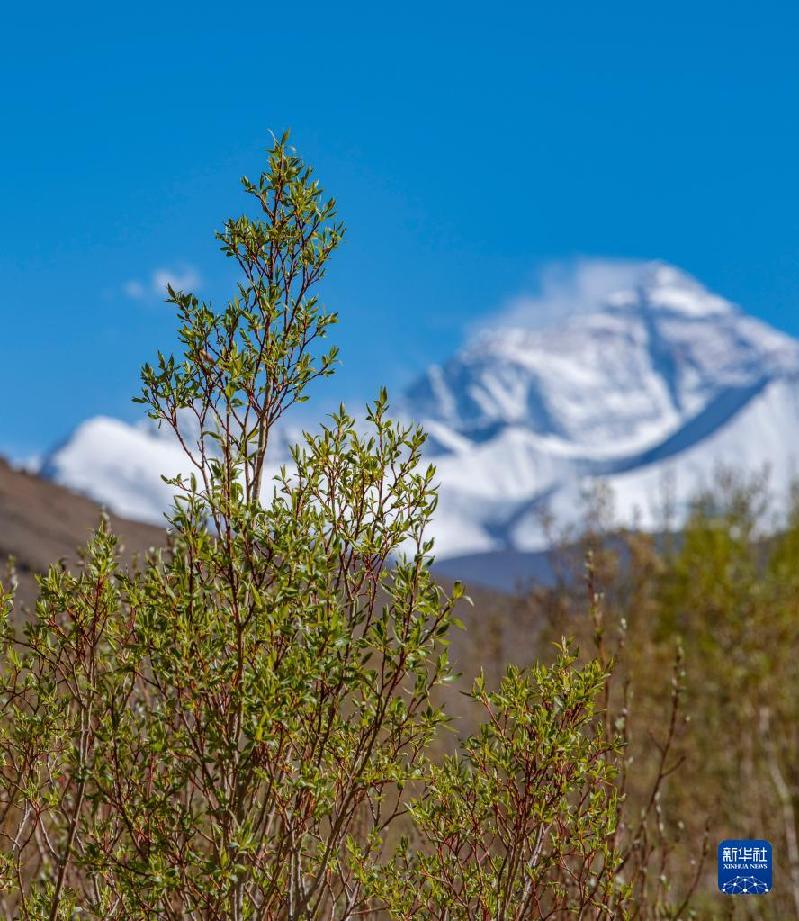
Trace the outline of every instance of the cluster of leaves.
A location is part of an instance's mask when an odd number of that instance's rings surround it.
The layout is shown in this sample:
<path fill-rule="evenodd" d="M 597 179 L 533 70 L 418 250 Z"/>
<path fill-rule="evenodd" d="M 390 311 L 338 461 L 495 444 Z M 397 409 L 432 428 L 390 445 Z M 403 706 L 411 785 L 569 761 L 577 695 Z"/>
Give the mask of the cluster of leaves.
<path fill-rule="evenodd" d="M 372 887 L 392 909 L 392 917 L 400 919 L 515 919 L 569 917 L 618 917 L 630 891 L 616 879 L 621 859 L 613 847 L 618 814 L 615 762 L 620 750 L 602 731 L 596 712 L 597 701 L 608 677 L 597 660 L 580 669 L 564 643 L 552 667 L 537 666 L 523 672 L 511 666 L 497 690 L 491 693 L 479 678 L 470 695 L 483 708 L 486 718 L 477 735 L 466 739 L 461 752 L 430 768 L 424 793 L 409 808 L 423 846 L 411 849 L 407 839 L 390 865 L 372 870 Z"/>
<path fill-rule="evenodd" d="M 585 595 L 573 573 L 590 545 L 594 548 L 598 578 L 605 587 L 603 628 L 606 637 L 623 636 L 623 649 L 616 649 L 616 680 L 607 711 L 625 714 L 625 793 L 631 818 L 653 802 L 647 779 L 663 764 L 667 773 L 651 811 L 650 845 L 654 833 L 664 839 L 657 852 L 670 855 L 668 881 L 690 887 L 700 864 L 703 836 L 715 842 L 728 838 L 765 838 L 772 842 L 779 861 L 774 888 L 767 898 L 724 900 L 715 892 L 714 863 L 706 860 L 693 904 L 698 918 L 742 918 L 770 921 L 799 916 L 799 776 L 795 760 L 799 739 L 799 679 L 795 666 L 799 640 L 799 500 L 777 528 L 768 506 L 768 479 L 761 475 L 744 480 L 733 471 L 720 469 L 712 489 L 696 498 L 687 522 L 678 534 L 652 537 L 638 533 L 590 533 L 583 542 L 559 552 L 564 578 L 557 587 L 528 598 L 530 616 L 549 622 L 551 636 L 569 630 L 590 645 L 594 628 L 584 617 Z M 689 677 L 680 681 L 674 733 L 667 733 L 663 715 L 676 691 L 666 678 L 676 645 L 681 651 L 681 667 Z M 667 771 L 678 763 L 685 768 L 672 780 Z"/>
<path fill-rule="evenodd" d="M 509 671 L 494 692 L 479 681 L 471 695 L 484 712 L 484 725 L 452 758 L 439 762 L 430 747 L 445 715 L 432 692 L 451 677 L 446 645 L 460 588 L 447 595 L 430 575 L 432 545 L 424 531 L 435 508 L 434 471 L 422 463 L 423 433 L 388 419 L 386 394 L 378 396 L 361 427 L 342 409 L 294 450 L 292 467 L 267 478 L 267 448 L 275 423 L 316 378 L 331 374 L 336 352 L 317 349 L 334 319 L 313 292 L 343 232 L 330 202 L 283 137 L 275 143 L 258 183 L 243 182 L 260 215 L 228 221 L 219 241 L 244 274 L 236 295 L 220 313 L 190 294 L 169 290 L 180 320 L 181 357 L 161 355 L 143 370 L 142 396 L 152 419 L 171 430 L 184 446 L 190 473 L 175 478 L 169 544 L 129 571 L 120 566 L 116 539 L 102 523 L 74 572 L 57 565 L 41 580 L 38 604 L 21 631 L 5 617 L 0 678 L 0 912 L 20 919 L 219 919 L 277 921 L 373 917 L 467 919 L 642 917 L 619 837 L 623 804 L 618 783 L 622 738 L 603 713 L 609 661 L 578 665 L 564 645 L 554 665 Z M 3 593 L 0 605 L 8 616 L 13 598 Z"/>

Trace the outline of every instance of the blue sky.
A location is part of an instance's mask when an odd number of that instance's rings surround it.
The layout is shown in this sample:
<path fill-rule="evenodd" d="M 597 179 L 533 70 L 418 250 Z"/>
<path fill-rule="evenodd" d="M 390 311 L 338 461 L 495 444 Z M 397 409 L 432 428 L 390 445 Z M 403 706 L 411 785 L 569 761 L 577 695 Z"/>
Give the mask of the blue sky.
<path fill-rule="evenodd" d="M 360 402 L 384 382 L 398 391 L 428 362 L 447 357 L 473 324 L 534 287 L 539 268 L 553 260 L 581 256 L 668 259 L 770 323 L 799 335 L 799 62 L 799 6 L 791 3 L 677 2 L 321 4 L 225 4 L 221 10 L 199 5 L 29 5 L 0 23 L 0 95 L 3 126 L 0 154 L 0 277 L 2 418 L 0 452 L 19 457 L 44 450 L 88 416 L 103 413 L 136 420 L 142 411 L 130 403 L 141 362 L 172 343 L 173 318 L 155 291 L 155 279 L 169 275 L 198 280 L 198 293 L 219 301 L 229 287 L 228 265 L 218 252 L 212 232 L 244 205 L 237 177 L 257 174 L 270 129 L 292 128 L 293 140 L 338 203 L 350 231 L 326 282 L 325 300 L 341 312 L 342 369 L 320 398 Z"/>

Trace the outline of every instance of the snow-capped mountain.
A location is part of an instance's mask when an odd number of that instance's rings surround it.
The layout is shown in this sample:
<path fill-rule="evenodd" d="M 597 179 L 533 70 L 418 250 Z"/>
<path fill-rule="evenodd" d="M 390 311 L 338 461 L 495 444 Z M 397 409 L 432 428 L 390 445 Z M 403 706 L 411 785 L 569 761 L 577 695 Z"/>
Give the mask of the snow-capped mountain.
<path fill-rule="evenodd" d="M 409 413 L 426 422 L 441 481 L 438 551 L 442 557 L 507 550 L 538 551 L 547 543 L 542 521 L 546 512 L 558 526 L 579 522 L 586 506 L 581 498 L 599 480 L 610 488 L 618 521 L 658 528 L 666 490 L 679 515 L 699 489 L 710 485 L 720 465 L 751 473 L 771 467 L 771 485 L 780 500 L 799 465 L 799 342 L 750 317 L 675 268 L 655 262 L 629 270 L 626 286 L 609 291 L 598 305 L 571 314 L 564 323 L 530 329 L 516 323 L 482 333 L 443 366 L 430 368 L 408 392 Z"/>
<path fill-rule="evenodd" d="M 750 474 L 770 467 L 770 483 L 779 505 L 799 468 L 799 342 L 750 317 L 679 270 L 661 263 L 642 263 L 612 274 L 613 285 L 565 311 L 560 310 L 548 321 L 546 300 L 538 303 L 535 325 L 517 309 L 474 337 L 445 364 L 429 368 L 409 390 L 402 404 L 403 412 L 423 423 L 430 434 L 428 453 L 438 467 L 440 502 L 434 529 L 438 558 L 541 550 L 549 537 L 543 522 L 549 515 L 556 525 L 576 524 L 584 512 L 583 496 L 598 482 L 606 483 L 614 497 L 617 521 L 658 528 L 665 490 L 678 516 L 722 464 Z M 101 500 L 123 515 L 157 521 L 169 498 L 159 474 L 172 474 L 185 467 L 179 448 L 161 434 L 108 419 L 93 419 L 83 425 L 44 461 L 42 474 Z"/>
<path fill-rule="evenodd" d="M 97 416 L 79 425 L 65 441 L 59 445 L 44 459 L 38 472 L 44 477 L 93 498 L 127 518 L 155 523 L 163 523 L 163 514 L 170 504 L 172 492 L 161 476 L 172 477 L 187 470 L 186 458 L 180 445 L 148 424 L 132 425 L 113 418 Z"/>

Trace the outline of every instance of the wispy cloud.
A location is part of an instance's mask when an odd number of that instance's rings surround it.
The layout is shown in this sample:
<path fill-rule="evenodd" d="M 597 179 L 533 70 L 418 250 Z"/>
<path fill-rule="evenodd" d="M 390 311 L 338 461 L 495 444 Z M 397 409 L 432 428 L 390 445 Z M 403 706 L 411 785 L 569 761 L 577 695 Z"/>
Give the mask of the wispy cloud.
<path fill-rule="evenodd" d="M 202 280 L 198 270 L 190 266 L 182 266 L 178 268 L 160 267 L 153 271 L 148 279 L 135 278 L 126 280 L 122 286 L 122 293 L 131 300 L 142 301 L 165 297 L 168 284 L 177 291 L 191 291 L 201 285 Z"/>
<path fill-rule="evenodd" d="M 145 298 L 147 293 L 147 290 L 144 284 L 137 280 L 132 279 L 125 282 L 122 287 L 123 293 L 129 298 L 133 300 L 141 300 Z"/>
<path fill-rule="evenodd" d="M 472 332 L 476 334 L 501 326 L 534 329 L 560 324 L 576 315 L 592 312 L 605 304 L 610 295 L 634 288 L 654 263 L 649 261 L 593 258 L 580 258 L 550 263 L 541 269 L 534 290 L 513 298 L 494 314 L 478 323 Z"/>
<path fill-rule="evenodd" d="M 160 294 L 164 294 L 168 285 L 177 291 L 189 291 L 201 285 L 201 279 L 198 271 L 191 267 L 185 267 L 179 270 L 164 268 L 157 269 L 153 274 L 152 283 L 153 289 Z"/>

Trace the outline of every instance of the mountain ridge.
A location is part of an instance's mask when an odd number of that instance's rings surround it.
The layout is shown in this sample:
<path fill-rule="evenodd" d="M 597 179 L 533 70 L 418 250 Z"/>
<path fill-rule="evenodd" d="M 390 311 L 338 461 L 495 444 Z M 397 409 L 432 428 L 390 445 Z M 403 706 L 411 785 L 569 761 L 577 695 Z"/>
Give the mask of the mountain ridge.
<path fill-rule="evenodd" d="M 446 560 L 496 553 L 537 553 L 547 548 L 549 520 L 562 530 L 577 527 L 588 496 L 603 483 L 614 493 L 617 521 L 656 530 L 662 525 L 653 506 L 659 483 L 672 478 L 677 517 L 684 516 L 696 490 L 709 486 L 715 471 L 724 464 L 751 475 L 770 465 L 776 506 L 785 506 L 799 454 L 799 360 L 799 342 L 752 317 L 678 269 L 659 262 L 632 265 L 614 276 L 614 286 L 594 302 L 552 305 L 551 317 L 540 301 L 534 323 L 519 307 L 473 336 L 447 361 L 424 370 L 401 400 L 401 413 L 422 423 L 429 433 L 427 456 L 437 467 L 441 498 L 432 528 L 438 558 Z M 186 467 L 179 447 L 162 435 L 108 418 L 86 421 L 63 446 L 46 457 L 42 472 L 56 481 L 89 494 L 128 517 L 155 520 L 170 499 L 159 473 L 174 474 Z"/>

